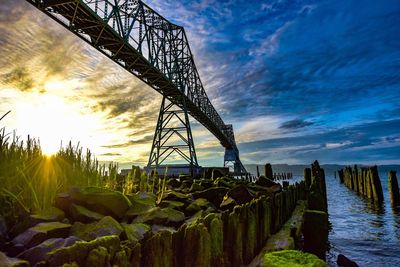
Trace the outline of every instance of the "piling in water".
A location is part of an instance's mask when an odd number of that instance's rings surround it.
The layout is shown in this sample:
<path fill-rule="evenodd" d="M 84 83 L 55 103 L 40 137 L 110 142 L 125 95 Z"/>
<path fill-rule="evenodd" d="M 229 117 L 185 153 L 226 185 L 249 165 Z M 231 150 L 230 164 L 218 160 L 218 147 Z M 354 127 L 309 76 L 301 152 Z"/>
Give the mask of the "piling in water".
<path fill-rule="evenodd" d="M 383 192 L 380 179 L 378 173 L 377 165 L 375 166 L 364 168 L 358 168 L 355 164 L 354 168 L 348 167 L 338 171 L 341 183 L 343 183 L 350 189 L 374 201 L 381 202 L 383 201 Z"/>
<path fill-rule="evenodd" d="M 390 196 L 391 202 L 394 207 L 400 204 L 400 195 L 398 183 L 396 173 L 395 171 L 389 171 L 388 176 L 388 181 Z"/>

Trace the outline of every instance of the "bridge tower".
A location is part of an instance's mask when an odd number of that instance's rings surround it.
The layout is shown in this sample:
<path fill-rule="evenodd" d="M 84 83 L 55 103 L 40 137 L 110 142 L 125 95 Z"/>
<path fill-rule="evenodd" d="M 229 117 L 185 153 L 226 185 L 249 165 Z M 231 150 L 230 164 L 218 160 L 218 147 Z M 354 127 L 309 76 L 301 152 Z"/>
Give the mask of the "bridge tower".
<path fill-rule="evenodd" d="M 189 166 L 189 170 L 193 175 L 194 168 L 198 167 L 198 163 L 193 140 L 188 113 L 185 99 L 183 102 L 184 104 L 182 108 L 175 105 L 164 97 L 163 97 L 159 113 L 158 121 L 156 127 L 148 162 L 147 169 L 149 171 L 153 169 L 157 170 L 170 157 L 174 157 L 178 156 L 178 158 L 183 159 Z"/>

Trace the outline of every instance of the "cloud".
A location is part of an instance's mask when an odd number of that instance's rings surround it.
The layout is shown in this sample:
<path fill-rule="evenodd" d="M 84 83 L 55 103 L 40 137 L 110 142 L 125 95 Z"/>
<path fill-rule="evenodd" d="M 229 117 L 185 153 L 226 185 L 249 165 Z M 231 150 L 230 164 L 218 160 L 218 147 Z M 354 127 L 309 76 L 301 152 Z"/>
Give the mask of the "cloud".
<path fill-rule="evenodd" d="M 313 125 L 315 123 L 307 121 L 300 119 L 295 119 L 293 120 L 287 121 L 283 123 L 279 126 L 279 128 L 289 130 L 294 130 L 302 128 Z"/>

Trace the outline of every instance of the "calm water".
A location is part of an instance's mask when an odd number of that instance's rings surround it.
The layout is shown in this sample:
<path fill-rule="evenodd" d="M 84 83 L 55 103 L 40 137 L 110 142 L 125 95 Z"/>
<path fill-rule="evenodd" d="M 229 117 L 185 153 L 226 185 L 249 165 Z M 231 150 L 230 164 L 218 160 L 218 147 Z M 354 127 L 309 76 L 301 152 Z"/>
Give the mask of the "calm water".
<path fill-rule="evenodd" d="M 331 176 L 327 175 L 327 184 L 328 204 L 329 220 L 332 225 L 332 229 L 329 235 L 329 239 L 331 248 L 327 256 L 328 260 L 332 266 L 335 266 L 336 258 L 339 253 L 343 254 L 355 261 L 361 266 L 400 266 L 400 216 L 399 212 L 392 209 L 388 188 L 388 178 L 386 173 L 379 173 L 384 193 L 384 203 L 380 206 L 375 205 L 354 192 L 350 190 L 339 182 L 339 178 L 336 179 Z"/>
<path fill-rule="evenodd" d="M 388 190 L 388 180 L 387 173 L 379 173 L 384 193 L 384 202 L 381 206 L 377 206 L 370 202 L 340 183 L 339 178 L 334 178 L 333 174 L 326 176 L 328 203 L 329 220 L 332 228 L 329 234 L 330 250 L 327 254 L 327 261 L 330 266 L 337 266 L 336 259 L 338 254 L 342 254 L 355 261 L 361 266 L 381 266 L 400 267 L 400 213 L 393 210 L 390 202 L 390 198 Z M 293 182 L 304 177 L 296 177 Z"/>

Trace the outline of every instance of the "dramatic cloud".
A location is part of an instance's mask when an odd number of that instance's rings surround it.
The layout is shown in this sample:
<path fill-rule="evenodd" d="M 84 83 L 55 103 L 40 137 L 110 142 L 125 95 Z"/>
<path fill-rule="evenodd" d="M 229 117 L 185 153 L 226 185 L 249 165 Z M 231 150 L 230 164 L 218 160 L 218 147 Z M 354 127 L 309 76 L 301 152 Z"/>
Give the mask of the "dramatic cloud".
<path fill-rule="evenodd" d="M 308 163 L 316 158 L 326 162 L 395 162 L 400 154 L 399 140 L 400 98 L 400 6 L 397 0 L 367 1 L 302 0 L 236 1 L 196 0 L 191 1 L 175 0 L 158 1 L 150 0 L 145 2 L 171 21 L 185 27 L 197 67 L 210 99 L 226 123 L 232 123 L 244 163 L 258 163 L 269 161 L 276 163 Z M 27 3 L 22 0 L 4 0 L 0 6 L 0 115 L 13 108 L 13 112 L 2 123 L 25 134 L 29 133 L 21 114 L 17 114 L 16 108 L 27 111 L 23 106 L 33 101 L 35 108 L 45 104 L 44 99 L 58 99 L 68 114 L 75 114 L 65 129 L 75 127 L 77 131 L 62 136 L 86 143 L 103 160 L 115 160 L 126 163 L 146 164 L 162 97 L 152 89 Z M 217 139 L 199 124 L 193 120 L 192 128 L 199 160 L 202 165 L 222 165 L 223 151 Z M 75 126 L 78 116 L 82 116 L 81 127 Z M 47 114 L 43 113 L 41 120 L 46 120 Z"/>

